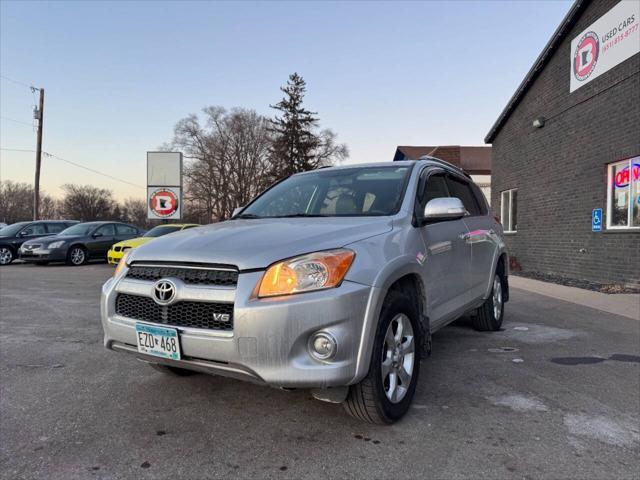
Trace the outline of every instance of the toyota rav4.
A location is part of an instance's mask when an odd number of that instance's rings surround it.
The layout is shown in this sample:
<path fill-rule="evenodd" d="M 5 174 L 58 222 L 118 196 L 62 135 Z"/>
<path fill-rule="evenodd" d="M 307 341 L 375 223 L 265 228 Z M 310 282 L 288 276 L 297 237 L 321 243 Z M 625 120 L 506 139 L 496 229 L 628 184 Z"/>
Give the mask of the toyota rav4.
<path fill-rule="evenodd" d="M 105 348 L 133 354 L 159 371 L 182 375 L 195 371 L 228 376 L 286 389 L 309 388 L 317 399 L 343 404 L 348 413 L 366 422 L 393 423 L 408 411 L 418 381 L 421 360 L 430 355 L 432 333 L 468 313 L 476 330 L 493 331 L 500 329 L 508 296 L 508 261 L 501 224 L 493 217 L 481 191 L 464 171 L 431 156 L 421 160 L 326 168 L 290 176 L 266 190 L 227 221 L 176 233 L 130 251 L 121 261 L 113 277 L 103 287 L 101 309 Z"/>

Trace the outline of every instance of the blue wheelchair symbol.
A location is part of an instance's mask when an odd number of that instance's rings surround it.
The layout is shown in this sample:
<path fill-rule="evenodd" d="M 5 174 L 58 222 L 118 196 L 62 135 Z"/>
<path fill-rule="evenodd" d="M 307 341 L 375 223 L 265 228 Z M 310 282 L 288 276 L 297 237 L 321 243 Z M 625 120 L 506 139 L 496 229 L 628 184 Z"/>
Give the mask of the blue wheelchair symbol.
<path fill-rule="evenodd" d="M 602 208 L 598 208 L 593 210 L 592 217 L 592 231 L 594 232 L 598 232 L 602 231 Z"/>

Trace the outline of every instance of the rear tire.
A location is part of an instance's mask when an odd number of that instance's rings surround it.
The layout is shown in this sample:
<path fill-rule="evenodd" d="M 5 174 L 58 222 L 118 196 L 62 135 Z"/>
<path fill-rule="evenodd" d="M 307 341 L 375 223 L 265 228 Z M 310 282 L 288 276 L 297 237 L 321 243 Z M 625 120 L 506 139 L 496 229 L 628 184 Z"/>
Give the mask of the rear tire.
<path fill-rule="evenodd" d="M 378 424 L 391 424 L 398 420 L 408 411 L 414 395 L 420 368 L 420 348 L 422 344 L 419 312 L 414 299 L 404 293 L 392 290 L 387 296 L 380 315 L 368 374 L 360 383 L 350 386 L 347 398 L 343 403 L 344 408 L 351 416 L 366 422 Z"/>
<path fill-rule="evenodd" d="M 88 261 L 86 249 L 81 246 L 74 246 L 70 248 L 70 249 L 67 255 L 67 264 L 74 266 L 79 266 L 84 264 Z"/>
<path fill-rule="evenodd" d="M 491 294 L 485 301 L 482 306 L 476 310 L 476 315 L 472 317 L 474 328 L 479 331 L 496 331 L 500 330 L 503 321 L 504 313 L 504 278 L 498 271 L 494 277 Z"/>
<path fill-rule="evenodd" d="M 176 376 L 190 376 L 198 374 L 199 372 L 194 371 L 177 367 L 170 366 L 152 363 L 150 363 L 151 368 L 160 372 Z"/>

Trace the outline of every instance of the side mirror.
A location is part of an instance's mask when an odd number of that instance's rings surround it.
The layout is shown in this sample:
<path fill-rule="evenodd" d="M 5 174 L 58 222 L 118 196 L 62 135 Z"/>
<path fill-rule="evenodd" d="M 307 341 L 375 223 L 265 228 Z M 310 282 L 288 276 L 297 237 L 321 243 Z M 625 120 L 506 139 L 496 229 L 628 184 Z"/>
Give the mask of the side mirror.
<path fill-rule="evenodd" d="M 244 208 L 245 207 L 236 207 L 233 211 L 233 212 L 231 217 L 233 218 L 234 217 L 241 212 Z"/>
<path fill-rule="evenodd" d="M 459 198 L 451 197 L 443 197 L 430 200 L 425 207 L 422 221 L 425 223 L 431 223 L 441 221 L 460 219 L 468 214 L 463 204 Z"/>
<path fill-rule="evenodd" d="M 29 232 L 25 230 L 24 230 L 19 233 L 19 237 L 24 237 L 29 235 Z"/>

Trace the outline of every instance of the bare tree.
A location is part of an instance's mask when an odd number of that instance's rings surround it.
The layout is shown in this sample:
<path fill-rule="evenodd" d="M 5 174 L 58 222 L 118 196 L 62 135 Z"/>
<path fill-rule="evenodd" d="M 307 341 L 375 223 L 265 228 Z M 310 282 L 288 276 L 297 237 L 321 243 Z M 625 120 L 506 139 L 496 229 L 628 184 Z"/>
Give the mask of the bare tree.
<path fill-rule="evenodd" d="M 34 193 L 33 186 L 27 183 L 15 182 L 8 180 L 0 183 L 0 221 L 11 223 L 33 219 L 33 211 Z M 40 211 L 40 215 L 42 219 L 54 219 L 59 218 L 58 206 L 56 200 L 49 195 L 42 193 L 40 197 L 41 202 Z"/>
<path fill-rule="evenodd" d="M 62 188 L 65 194 L 61 202 L 61 209 L 67 218 L 83 221 L 98 220 L 108 220 L 113 218 L 115 202 L 111 191 L 89 185 L 64 184 Z"/>
<path fill-rule="evenodd" d="M 208 107 L 203 110 L 206 123 L 202 126 L 197 116 L 193 114 L 178 122 L 175 129 L 172 147 L 182 150 L 187 160 L 185 170 L 185 198 L 191 219 L 195 217 L 202 223 L 209 223 L 215 220 L 222 220 L 230 217 L 234 208 L 245 204 L 267 185 L 267 178 L 270 140 L 266 119 L 252 110 L 234 109 L 229 112 L 221 107 Z"/>

